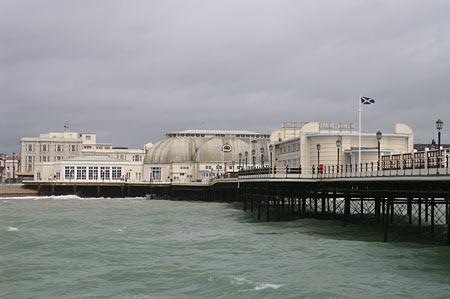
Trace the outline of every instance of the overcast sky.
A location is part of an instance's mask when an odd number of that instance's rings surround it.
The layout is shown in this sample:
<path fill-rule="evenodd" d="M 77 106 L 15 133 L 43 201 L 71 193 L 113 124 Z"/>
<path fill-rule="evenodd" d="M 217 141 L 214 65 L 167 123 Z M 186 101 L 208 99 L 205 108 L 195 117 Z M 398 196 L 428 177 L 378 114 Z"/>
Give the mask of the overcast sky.
<path fill-rule="evenodd" d="M 443 142 L 450 142 L 450 1 L 396 0 L 387 1 L 255 0 L 114 1 L 0 0 L 0 153 L 18 152 L 20 137 L 33 137 L 45 132 L 62 131 L 66 122 L 74 132 L 96 132 L 98 142 L 111 142 L 115 145 L 140 148 L 146 143 L 161 140 L 168 131 L 188 129 L 246 129 L 270 133 L 284 121 L 354 122 L 357 127 L 359 94 L 375 98 L 376 104 L 365 107 L 363 118 L 363 132 L 392 132 L 395 122 L 408 123 L 415 132 L 415 142 L 429 142 L 436 135 L 435 122 L 439 117 L 444 121 Z"/>

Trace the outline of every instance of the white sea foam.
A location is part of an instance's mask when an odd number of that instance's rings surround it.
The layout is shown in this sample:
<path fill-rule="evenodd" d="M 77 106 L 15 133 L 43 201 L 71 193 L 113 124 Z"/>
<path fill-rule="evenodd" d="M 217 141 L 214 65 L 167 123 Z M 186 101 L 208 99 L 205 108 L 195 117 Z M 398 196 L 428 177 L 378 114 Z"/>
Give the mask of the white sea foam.
<path fill-rule="evenodd" d="M 283 286 L 284 285 L 272 284 L 266 283 L 264 284 L 260 283 L 262 284 L 258 284 L 255 286 L 255 290 L 257 291 L 269 288 L 273 289 L 277 289 Z"/>
<path fill-rule="evenodd" d="M 18 231 L 18 228 L 14 227 L 10 227 L 12 226 L 8 227 L 8 231 L 12 231 L 10 232 L 14 231 Z"/>
<path fill-rule="evenodd" d="M 231 279 L 231 283 L 234 284 L 239 285 L 252 283 L 252 282 L 245 278 L 237 277 Z"/>
<path fill-rule="evenodd" d="M 126 226 L 124 226 L 121 228 L 112 230 L 115 232 L 123 232 L 126 228 Z"/>

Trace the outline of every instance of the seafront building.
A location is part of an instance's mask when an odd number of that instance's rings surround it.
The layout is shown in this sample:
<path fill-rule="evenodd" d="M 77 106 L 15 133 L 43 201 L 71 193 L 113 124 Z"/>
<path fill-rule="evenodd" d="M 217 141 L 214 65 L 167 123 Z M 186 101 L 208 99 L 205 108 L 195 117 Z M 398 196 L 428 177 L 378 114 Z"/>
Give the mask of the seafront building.
<path fill-rule="evenodd" d="M 271 140 L 274 145 L 273 163 L 278 168 L 302 168 L 302 173 L 307 174 L 313 172 L 313 166 L 316 170 L 319 164 L 326 165 L 354 165 L 364 165 L 378 162 L 378 141 L 376 133 L 365 133 L 361 134 L 361 161 L 359 161 L 359 135 L 352 123 L 341 123 L 336 125 L 331 123 L 308 122 L 304 123 L 294 122 L 289 123 L 283 123 L 282 129 L 273 132 L 271 136 Z M 382 133 L 380 141 L 380 154 L 384 156 L 395 154 L 410 153 L 414 150 L 414 135 L 412 130 L 408 125 L 402 124 L 396 124 L 393 133 Z"/>
<path fill-rule="evenodd" d="M 14 182 L 17 178 L 17 173 L 19 169 L 20 165 L 20 157 L 16 156 L 12 157 L 4 154 L 0 154 L 0 183 L 9 182 Z"/>
<path fill-rule="evenodd" d="M 31 156 L 34 181 L 57 181 L 116 182 L 172 184 L 208 184 L 212 178 L 225 177 L 240 170 L 274 166 L 279 171 L 290 169 L 296 169 L 304 174 L 312 174 L 319 164 L 326 165 L 372 163 L 378 161 L 378 140 L 375 133 L 364 133 L 361 137 L 361 162 L 358 158 L 359 144 L 359 135 L 351 123 L 334 125 L 327 123 L 311 122 L 299 123 L 283 123 L 283 128 L 270 134 L 241 130 L 186 130 L 166 133 L 166 138 L 154 144 L 149 143 L 141 150 L 132 150 L 114 147 L 110 144 L 97 144 L 95 134 L 84 133 L 80 134 L 68 132 L 43 134 L 39 139 L 22 138 L 21 143 L 23 151 L 22 156 L 26 161 Z M 414 135 L 412 129 L 404 124 L 396 124 L 393 133 L 383 133 L 380 142 L 380 156 L 406 155 L 414 152 Z M 21 165 L 27 170 L 30 165 Z"/>
<path fill-rule="evenodd" d="M 20 157 L 22 162 L 17 176 L 23 178 L 48 179 L 51 177 L 55 179 L 60 171 L 48 169 L 65 163 L 61 161 L 75 161 L 79 158 L 87 159 L 93 161 L 99 156 L 98 160 L 104 161 L 103 156 L 109 157 L 111 161 L 116 160 L 126 164 L 130 162 L 131 164 L 142 163 L 146 149 L 130 149 L 123 147 L 115 147 L 110 143 L 98 143 L 96 133 L 84 133 L 70 132 L 66 125 L 64 132 L 53 132 L 42 134 L 38 137 L 28 138 L 22 138 L 20 142 Z M 146 147 L 153 146 L 150 142 Z M 53 172 L 50 177 L 49 172 Z"/>
<path fill-rule="evenodd" d="M 187 130 L 184 131 L 166 133 L 167 139 L 158 142 L 146 152 L 144 163 L 145 176 L 155 182 L 170 182 L 175 184 L 186 183 L 207 183 L 211 177 L 223 177 L 229 173 L 236 172 L 240 169 L 263 164 L 268 166 L 269 160 L 264 160 L 264 153 L 269 153 L 270 135 L 251 131 L 237 130 Z"/>

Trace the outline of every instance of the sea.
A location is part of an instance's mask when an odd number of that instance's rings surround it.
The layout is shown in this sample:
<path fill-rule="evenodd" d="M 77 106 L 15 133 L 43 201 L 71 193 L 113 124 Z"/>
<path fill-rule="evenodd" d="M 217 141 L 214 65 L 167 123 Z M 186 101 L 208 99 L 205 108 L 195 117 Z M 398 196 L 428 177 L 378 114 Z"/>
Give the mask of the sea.
<path fill-rule="evenodd" d="M 253 214 L 243 211 L 239 203 L 212 203 L 189 201 L 146 200 L 142 198 L 82 198 L 74 196 L 0 198 L 0 298 L 269 298 L 450 298 L 450 247 L 421 240 L 423 236 L 405 241 L 392 235 L 401 235 L 401 230 L 391 232 L 392 242 L 382 243 L 382 232 L 379 228 L 361 224 L 348 224 L 344 227 L 340 221 L 332 220 L 303 219 L 277 222 L 257 222 Z"/>

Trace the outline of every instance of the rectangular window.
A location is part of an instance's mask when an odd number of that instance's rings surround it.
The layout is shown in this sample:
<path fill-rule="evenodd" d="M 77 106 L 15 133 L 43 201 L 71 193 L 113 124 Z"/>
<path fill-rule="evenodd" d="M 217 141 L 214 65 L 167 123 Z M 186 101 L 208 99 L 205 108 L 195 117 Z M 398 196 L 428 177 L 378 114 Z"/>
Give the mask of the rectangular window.
<path fill-rule="evenodd" d="M 141 172 L 136 172 L 135 175 L 135 181 L 140 182 L 142 178 L 142 176 Z"/>
<path fill-rule="evenodd" d="M 58 180 L 60 179 L 60 172 L 55 172 L 55 179 Z"/>
<path fill-rule="evenodd" d="M 62 152 L 64 150 L 64 146 L 61 144 L 55 144 L 55 152 Z"/>
<path fill-rule="evenodd" d="M 65 166 L 65 179 L 74 179 L 75 175 L 75 167 L 73 166 Z"/>
<path fill-rule="evenodd" d="M 112 173 L 111 171 L 112 177 L 112 179 L 115 180 L 119 180 L 121 178 L 122 174 L 121 175 L 122 169 L 121 167 L 112 167 Z"/>
<path fill-rule="evenodd" d="M 142 161 L 142 157 L 139 155 L 133 155 L 132 157 L 132 161 L 133 161 L 137 162 Z"/>
<path fill-rule="evenodd" d="M 88 179 L 91 180 L 98 180 L 98 167 L 88 167 Z"/>
<path fill-rule="evenodd" d="M 110 167 L 100 167 L 100 178 L 103 180 L 109 180 L 110 178 Z"/>
<path fill-rule="evenodd" d="M 93 147 L 91 146 L 84 146 L 84 149 L 91 149 Z"/>
<path fill-rule="evenodd" d="M 84 166 L 77 166 L 77 179 L 80 180 L 86 180 L 86 167 Z"/>
<path fill-rule="evenodd" d="M 161 167 L 151 167 L 150 170 L 150 180 L 153 181 L 161 181 Z"/>
<path fill-rule="evenodd" d="M 42 144 L 42 146 L 41 147 L 43 152 L 47 152 L 48 150 L 48 145 L 46 144 Z"/>
<path fill-rule="evenodd" d="M 73 145 L 69 145 L 69 151 L 72 152 L 77 152 L 78 150 L 78 145 L 72 144 Z"/>
<path fill-rule="evenodd" d="M 34 151 L 33 144 L 27 144 L 27 151 L 29 152 L 33 152 Z"/>
<path fill-rule="evenodd" d="M 39 172 L 36 173 L 37 179 L 37 180 L 41 180 L 41 173 Z"/>

